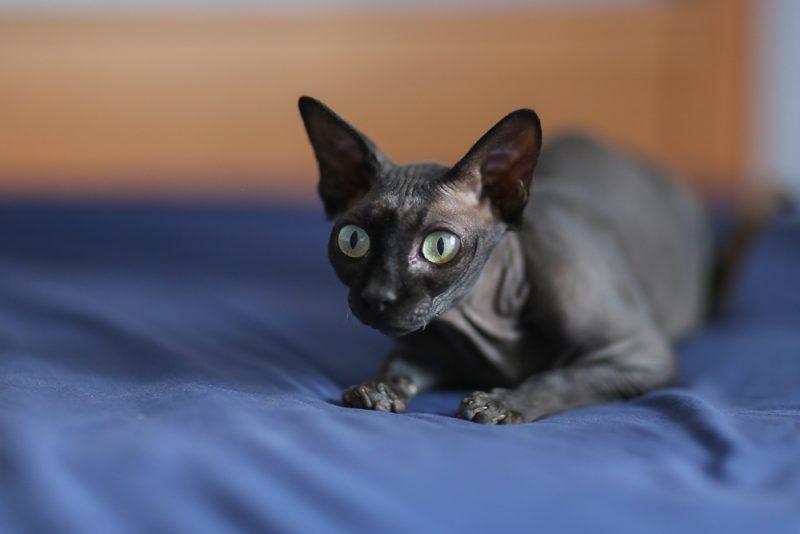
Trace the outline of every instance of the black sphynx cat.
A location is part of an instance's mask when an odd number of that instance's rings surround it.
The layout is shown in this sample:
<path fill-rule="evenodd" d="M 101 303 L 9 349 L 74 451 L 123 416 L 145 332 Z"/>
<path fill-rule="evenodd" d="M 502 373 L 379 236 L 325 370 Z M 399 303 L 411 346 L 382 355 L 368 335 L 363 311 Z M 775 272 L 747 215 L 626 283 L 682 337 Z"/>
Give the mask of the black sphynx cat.
<path fill-rule="evenodd" d="M 535 111 L 524 109 L 512 112 L 495 125 L 452 167 L 434 163 L 394 164 L 372 142 L 317 100 L 302 96 L 298 105 L 319 165 L 319 191 L 328 217 L 335 221 L 329 244 L 329 258 L 340 280 L 349 287 L 349 306 L 358 320 L 398 339 L 378 379 L 345 389 L 342 399 L 344 406 L 402 413 L 409 398 L 433 386 L 482 388 L 463 399 L 456 416 L 480 423 L 503 424 L 533 421 L 570 408 L 637 395 L 671 382 L 677 369 L 672 345 L 701 323 L 706 312 L 711 253 L 706 219 L 698 202 L 657 170 L 585 138 L 573 136 L 555 139 L 541 151 L 541 127 Z"/>

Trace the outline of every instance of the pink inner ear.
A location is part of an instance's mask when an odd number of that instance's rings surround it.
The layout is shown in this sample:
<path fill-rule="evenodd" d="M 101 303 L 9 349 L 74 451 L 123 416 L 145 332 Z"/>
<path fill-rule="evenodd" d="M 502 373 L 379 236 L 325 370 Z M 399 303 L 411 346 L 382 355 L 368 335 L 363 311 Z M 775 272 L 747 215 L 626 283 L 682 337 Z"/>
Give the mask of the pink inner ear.
<path fill-rule="evenodd" d="M 485 156 L 481 168 L 481 179 L 482 183 L 481 196 L 490 198 L 495 206 L 503 213 L 513 212 L 527 197 L 527 186 L 526 173 L 530 173 L 524 152 L 510 146 L 492 150 Z"/>
<path fill-rule="evenodd" d="M 333 151 L 331 155 L 331 165 L 344 175 L 353 174 L 360 174 L 364 160 L 362 151 L 357 141 L 351 138 L 339 136 L 332 140 L 331 144 Z"/>
<path fill-rule="evenodd" d="M 460 178 L 463 184 L 480 194 L 480 198 L 488 198 L 506 221 L 516 224 L 528 196 L 528 192 L 539 151 L 541 138 L 541 130 L 538 118 L 532 110 L 521 109 L 513 112 L 504 118 L 485 134 L 455 166 L 451 178 Z"/>
<path fill-rule="evenodd" d="M 493 176 L 510 173 L 513 170 L 514 164 L 521 156 L 520 151 L 509 148 L 492 150 L 485 158 L 480 172 L 485 176 Z"/>
<path fill-rule="evenodd" d="M 350 156 L 355 155 L 360 158 L 361 150 L 356 141 L 351 137 L 339 136 L 334 136 L 331 143 L 335 152 L 345 153 Z"/>

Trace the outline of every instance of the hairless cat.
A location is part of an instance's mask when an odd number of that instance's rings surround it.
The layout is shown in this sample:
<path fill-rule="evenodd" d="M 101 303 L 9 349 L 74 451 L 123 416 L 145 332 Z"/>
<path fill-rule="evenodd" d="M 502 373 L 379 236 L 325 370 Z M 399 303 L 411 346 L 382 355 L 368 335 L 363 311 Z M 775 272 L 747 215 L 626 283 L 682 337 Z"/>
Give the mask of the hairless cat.
<path fill-rule="evenodd" d="M 371 141 L 319 101 L 303 96 L 298 105 L 320 169 L 319 191 L 328 217 L 334 221 L 328 253 L 336 274 L 349 289 L 349 307 L 360 321 L 398 339 L 377 379 L 347 388 L 342 397 L 343 406 L 403 413 L 410 398 L 424 390 L 441 386 L 479 389 L 462 400 L 456 416 L 479 423 L 500 424 L 528 422 L 583 405 L 634 396 L 669 383 L 676 374 L 675 343 L 701 324 L 707 310 L 712 259 L 707 219 L 697 200 L 658 169 L 582 136 L 561 136 L 543 146 L 538 114 L 528 109 L 515 110 L 497 123 L 452 167 L 433 163 L 395 164 Z"/>

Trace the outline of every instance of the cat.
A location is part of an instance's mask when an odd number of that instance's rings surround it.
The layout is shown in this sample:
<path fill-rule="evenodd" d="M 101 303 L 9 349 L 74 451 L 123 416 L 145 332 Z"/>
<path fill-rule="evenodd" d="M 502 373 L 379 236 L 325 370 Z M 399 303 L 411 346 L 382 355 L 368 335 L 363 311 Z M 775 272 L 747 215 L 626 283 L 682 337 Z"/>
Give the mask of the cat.
<path fill-rule="evenodd" d="M 503 424 L 530 422 L 576 407 L 635 396 L 670 383 L 677 374 L 674 346 L 702 323 L 707 309 L 712 258 L 709 224 L 699 201 L 658 169 L 586 137 L 566 134 L 543 145 L 539 116 L 531 109 L 519 109 L 502 118 L 452 167 L 434 163 L 394 164 L 374 143 L 317 100 L 304 96 L 299 99 L 300 112 L 319 167 L 319 192 L 328 218 L 334 221 L 327 254 L 338 277 L 349 289 L 348 306 L 360 321 L 397 340 L 377 379 L 349 387 L 342 393 L 343 406 L 401 413 L 411 397 L 427 389 L 442 387 L 478 389 L 461 401 L 456 416 L 476 423 Z"/>

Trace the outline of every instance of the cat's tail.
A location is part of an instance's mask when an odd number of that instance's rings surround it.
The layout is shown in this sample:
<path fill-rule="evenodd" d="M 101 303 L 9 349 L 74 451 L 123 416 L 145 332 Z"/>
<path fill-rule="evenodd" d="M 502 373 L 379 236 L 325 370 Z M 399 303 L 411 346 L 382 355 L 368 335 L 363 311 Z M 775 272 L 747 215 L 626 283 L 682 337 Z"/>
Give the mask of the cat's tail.
<path fill-rule="evenodd" d="M 743 195 L 732 206 L 732 223 L 730 229 L 717 247 L 712 267 L 708 316 L 710 320 L 718 318 L 728 309 L 732 293 L 739 278 L 746 256 L 757 239 L 775 216 L 794 207 L 794 202 L 789 194 L 776 187 L 761 187 Z"/>

